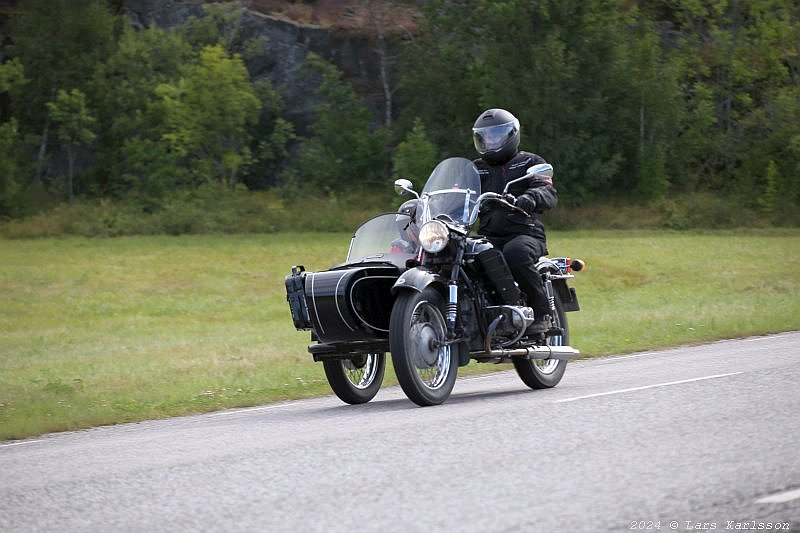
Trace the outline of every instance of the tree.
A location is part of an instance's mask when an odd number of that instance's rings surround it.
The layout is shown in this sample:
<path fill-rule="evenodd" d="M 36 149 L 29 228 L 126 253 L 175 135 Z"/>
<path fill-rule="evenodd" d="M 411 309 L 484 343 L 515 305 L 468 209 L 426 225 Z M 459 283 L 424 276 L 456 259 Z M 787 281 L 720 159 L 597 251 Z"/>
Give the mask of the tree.
<path fill-rule="evenodd" d="M 789 148 L 793 136 L 800 135 L 796 104 L 800 79 L 800 9 L 797 3 L 774 0 L 705 0 L 675 0 L 672 16 L 679 35 L 677 42 L 685 67 L 681 82 L 689 92 L 689 103 L 698 113 L 690 113 L 683 149 L 689 154 L 699 187 L 726 193 L 737 193 L 755 203 L 751 185 L 755 179 L 761 183 L 765 169 L 774 160 L 779 176 L 793 176 L 797 160 Z M 776 185 L 793 193 L 791 183 Z"/>
<path fill-rule="evenodd" d="M 469 129 L 474 119 L 481 111 L 479 100 L 481 87 L 478 70 L 489 68 L 482 61 L 484 40 L 481 36 L 481 27 L 472 2 L 462 1 L 433 0 L 424 4 L 418 33 L 408 39 L 401 53 L 403 67 L 401 71 L 398 96 L 407 117 L 420 117 L 426 125 L 426 132 L 429 138 L 444 154 L 461 155 L 473 152 Z"/>
<path fill-rule="evenodd" d="M 246 185 L 252 189 L 257 189 L 277 185 L 279 172 L 285 164 L 289 155 L 288 144 L 296 139 L 293 125 L 281 117 L 285 104 L 281 95 L 267 80 L 260 80 L 252 84 L 262 104 L 261 113 L 254 130 L 252 143 L 253 163 L 243 179 Z"/>
<path fill-rule="evenodd" d="M 459 154 L 474 153 L 469 141 L 469 126 L 482 109 L 497 107 L 508 109 L 520 119 L 523 137 L 522 148 L 537 152 L 553 163 L 560 177 L 559 190 L 572 203 L 591 198 L 617 185 L 620 177 L 635 176 L 636 146 L 637 122 L 619 121 L 616 106 L 640 107 L 639 99 L 631 101 L 632 86 L 631 73 L 620 67 L 624 49 L 628 44 L 630 13 L 616 0 L 591 0 L 582 2 L 506 0 L 473 2 L 441 0 L 427 3 L 420 36 L 409 43 L 404 89 L 414 91 L 403 95 L 409 99 L 409 112 L 421 117 L 429 127 L 431 137 L 444 151 Z M 633 145 L 619 140 L 626 136 L 634 139 Z M 628 189 L 635 187 L 635 177 L 629 179 Z"/>
<path fill-rule="evenodd" d="M 394 158 L 394 172 L 397 177 L 409 179 L 421 185 L 430 174 L 438 161 L 435 145 L 427 138 L 425 126 L 420 117 L 415 117 L 414 125 L 405 138 L 398 146 Z"/>
<path fill-rule="evenodd" d="M 91 94 L 88 88 L 95 67 L 107 57 L 114 45 L 114 26 L 118 19 L 112 14 L 104 1 L 94 0 L 26 0 L 20 10 L 11 18 L 10 29 L 13 56 L 21 61 L 29 75 L 30 80 L 23 90 L 16 90 L 13 95 L 13 107 L 23 133 L 36 133 L 39 137 L 37 179 L 44 171 L 43 163 L 47 152 L 49 132 L 49 111 L 46 103 L 53 101 L 58 90 L 65 87 L 77 88 L 85 95 Z"/>
<path fill-rule="evenodd" d="M 248 38 L 244 29 L 244 23 L 248 13 L 241 0 L 208 4 L 202 6 L 203 16 L 199 18 L 193 16 L 179 29 L 189 43 L 195 48 L 200 48 L 213 45 L 220 45 L 230 55 L 237 54 L 247 60 L 257 56 L 262 51 L 266 37 L 261 37 Z"/>
<path fill-rule="evenodd" d="M 155 89 L 162 84 L 177 83 L 186 64 L 194 59 L 195 54 L 179 32 L 160 29 L 154 26 L 138 31 L 125 25 L 114 52 L 96 69 L 91 86 L 98 115 L 98 161 L 104 172 L 99 173 L 101 191 L 117 195 L 125 195 L 131 193 L 151 208 L 165 192 L 179 186 L 184 173 L 180 171 L 179 157 L 161 137 L 167 132 L 166 120 Z"/>
<path fill-rule="evenodd" d="M 5 121 L 0 121 L 0 215 L 9 215 L 13 210 L 14 199 L 19 189 L 18 162 L 22 142 L 18 130 L 18 123 L 16 119 L 12 118 Z M 23 86 L 26 82 L 23 65 L 17 60 L 12 60 L 0 65 L 0 97 L 19 86 Z"/>
<path fill-rule="evenodd" d="M 177 153 L 184 157 L 196 183 L 218 180 L 230 188 L 235 188 L 242 170 L 251 160 L 250 144 L 252 135 L 248 130 L 258 119 L 262 104 L 255 93 L 244 64 L 239 56 L 228 57 L 221 45 L 206 46 L 200 53 L 198 61 L 185 69 L 184 76 L 176 83 L 161 85 L 157 88 L 168 129 L 163 137 Z"/>
<path fill-rule="evenodd" d="M 8 122 L 0 123 L 0 216 L 7 215 L 13 211 L 13 205 L 14 199 L 19 189 L 16 158 L 18 153 L 19 137 L 16 120 L 13 119 Z"/>
<path fill-rule="evenodd" d="M 87 107 L 86 98 L 83 92 L 77 89 L 72 89 L 71 91 L 59 90 L 54 101 L 47 103 L 50 118 L 54 125 L 57 137 L 64 145 L 68 160 L 68 179 L 67 186 L 68 198 L 71 202 L 74 197 L 74 184 L 73 177 L 76 152 L 79 147 L 88 145 L 94 140 L 96 136 L 92 129 L 95 123 L 95 118 Z"/>
<path fill-rule="evenodd" d="M 321 102 L 314 107 L 315 121 L 310 127 L 310 136 L 302 141 L 294 169 L 306 182 L 333 190 L 351 187 L 355 184 L 360 186 L 384 174 L 386 135 L 382 129 L 371 129 L 372 115 L 350 85 L 343 81 L 341 72 L 334 66 L 311 52 L 307 58 L 304 67 L 309 75 L 320 74 L 322 79 L 316 91 Z"/>

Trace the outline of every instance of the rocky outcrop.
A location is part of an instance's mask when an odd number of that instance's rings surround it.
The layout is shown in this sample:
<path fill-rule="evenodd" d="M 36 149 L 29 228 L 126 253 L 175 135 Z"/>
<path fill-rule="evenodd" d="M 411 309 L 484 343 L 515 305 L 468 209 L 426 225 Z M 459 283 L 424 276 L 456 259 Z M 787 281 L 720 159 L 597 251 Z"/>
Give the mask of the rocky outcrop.
<path fill-rule="evenodd" d="M 382 113 L 383 103 L 379 58 L 373 43 L 362 34 L 298 23 L 247 10 L 241 22 L 245 38 L 264 38 L 263 53 L 247 59 L 247 65 L 254 79 L 266 79 L 282 91 L 287 105 L 286 114 L 301 133 L 312 119 L 311 111 L 315 103 L 314 90 L 314 81 L 301 74 L 300 69 L 307 54 L 313 52 L 336 65 L 378 116 Z M 192 16 L 203 16 L 203 11 L 198 2 L 179 2 L 172 0 L 124 0 L 123 7 L 135 25 L 144 26 L 154 25 L 167 28 L 179 25 Z"/>

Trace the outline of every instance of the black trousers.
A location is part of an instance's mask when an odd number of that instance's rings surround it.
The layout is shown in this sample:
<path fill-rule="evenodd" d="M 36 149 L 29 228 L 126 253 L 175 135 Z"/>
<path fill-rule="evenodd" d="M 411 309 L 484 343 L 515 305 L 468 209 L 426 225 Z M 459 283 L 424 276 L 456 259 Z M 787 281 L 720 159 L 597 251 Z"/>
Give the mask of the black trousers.
<path fill-rule="evenodd" d="M 532 307 L 537 318 L 549 313 L 549 305 L 541 277 L 535 268 L 536 263 L 540 257 L 547 254 L 546 242 L 528 235 L 517 235 L 504 237 L 489 237 L 490 242 L 497 248 L 501 250 L 510 268 L 515 280 L 527 297 L 528 305 Z"/>

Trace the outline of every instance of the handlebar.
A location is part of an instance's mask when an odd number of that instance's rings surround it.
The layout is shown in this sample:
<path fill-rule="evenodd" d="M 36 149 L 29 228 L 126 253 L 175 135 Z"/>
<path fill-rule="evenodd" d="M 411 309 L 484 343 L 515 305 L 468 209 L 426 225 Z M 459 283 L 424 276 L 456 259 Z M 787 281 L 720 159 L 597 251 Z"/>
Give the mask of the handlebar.
<path fill-rule="evenodd" d="M 486 192 L 479 196 L 474 207 L 469 220 L 470 227 L 477 219 L 481 204 L 485 201 L 490 200 L 500 202 L 513 211 L 516 211 L 527 216 L 527 214 L 524 210 L 509 203 L 505 198 L 505 196 L 498 193 L 490 192 Z"/>

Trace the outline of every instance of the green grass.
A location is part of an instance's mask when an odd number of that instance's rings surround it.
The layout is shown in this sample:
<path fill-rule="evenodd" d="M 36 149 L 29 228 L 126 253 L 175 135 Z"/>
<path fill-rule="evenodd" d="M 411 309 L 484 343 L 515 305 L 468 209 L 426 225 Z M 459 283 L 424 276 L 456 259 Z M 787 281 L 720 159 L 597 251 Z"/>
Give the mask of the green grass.
<path fill-rule="evenodd" d="M 348 234 L 262 234 L 239 236 L 127 237 L 112 239 L 74 238 L 0 241 L 0 439 L 18 438 L 47 432 L 153 418 L 330 393 L 320 364 L 313 363 L 305 349 L 309 333 L 294 331 L 285 300 L 283 278 L 293 264 L 302 263 L 310 270 L 321 270 L 340 261 L 347 249 Z M 583 309 L 569 315 L 573 344 L 587 356 L 640 350 L 740 336 L 800 329 L 800 230 L 765 230 L 745 232 L 684 233 L 672 232 L 552 232 L 549 240 L 551 255 L 581 256 L 590 266 L 573 281 Z M 494 366 L 470 365 L 466 372 L 493 370 Z M 386 382 L 395 382 L 390 370 Z"/>

